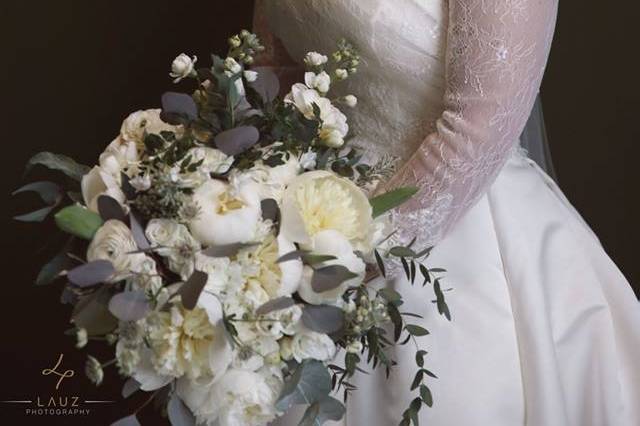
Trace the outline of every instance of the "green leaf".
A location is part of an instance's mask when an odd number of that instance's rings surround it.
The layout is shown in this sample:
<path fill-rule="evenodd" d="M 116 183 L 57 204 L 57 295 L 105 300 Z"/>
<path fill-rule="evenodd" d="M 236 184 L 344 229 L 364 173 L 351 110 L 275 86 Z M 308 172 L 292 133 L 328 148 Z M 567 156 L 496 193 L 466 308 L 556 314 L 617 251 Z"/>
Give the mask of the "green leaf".
<path fill-rule="evenodd" d="M 95 233 L 101 226 L 103 222 L 99 215 L 79 205 L 72 205 L 61 210 L 54 216 L 57 226 L 62 230 L 70 234 L 87 240 L 91 240 Z"/>
<path fill-rule="evenodd" d="M 315 360 L 304 360 L 296 369 L 292 375 L 285 381 L 283 389 L 276 403 L 276 408 L 280 411 L 286 411 L 292 406 L 298 404 L 311 404 L 321 400 L 328 395 L 331 390 L 331 381 L 330 374 L 322 362 Z"/>
<path fill-rule="evenodd" d="M 69 157 L 49 152 L 40 152 L 32 157 L 27 163 L 25 173 L 27 173 L 34 165 L 42 165 L 50 169 L 60 171 L 69 177 L 77 181 L 81 181 L 82 177 L 90 171 L 90 167 L 79 164 Z"/>
<path fill-rule="evenodd" d="M 414 336 L 420 337 L 421 336 L 425 336 L 429 334 L 429 331 L 424 328 L 417 325 L 412 325 L 411 324 L 404 326 L 407 331 L 407 332 Z"/>
<path fill-rule="evenodd" d="M 407 247 L 395 246 L 397 247 L 394 247 L 389 250 L 389 254 L 390 254 L 396 257 L 407 257 L 412 258 L 416 257 L 416 253 L 411 249 Z"/>
<path fill-rule="evenodd" d="M 379 250 L 374 250 L 375 260 L 376 258 L 377 265 L 381 274 L 385 279 L 386 277 L 386 270 L 383 259 L 382 258 L 378 251 Z"/>
<path fill-rule="evenodd" d="M 309 406 L 305 412 L 303 417 L 298 426 L 322 426 L 327 421 L 337 421 L 343 418 L 346 411 L 345 406 L 339 401 L 329 396 L 325 396 L 325 397 Z"/>
<path fill-rule="evenodd" d="M 308 305 L 303 308 L 302 316 L 301 318 L 304 325 L 309 329 L 316 332 L 328 334 L 336 332 L 342 329 L 344 325 L 344 311 L 341 309 L 334 306 L 326 305 Z"/>
<path fill-rule="evenodd" d="M 430 389 L 424 384 L 420 386 L 420 393 L 422 401 L 428 406 L 431 407 L 433 406 L 433 398 Z"/>
<path fill-rule="evenodd" d="M 358 275 L 350 271 L 345 267 L 341 265 L 331 265 L 313 270 L 311 282 L 311 286 L 314 292 L 319 293 L 335 289 L 345 282 L 354 278 L 358 277 Z"/>
<path fill-rule="evenodd" d="M 407 201 L 418 192 L 418 188 L 412 187 L 403 187 L 388 192 L 375 197 L 370 200 L 373 211 L 372 216 L 375 218 L 390 210 L 394 209 Z"/>
<path fill-rule="evenodd" d="M 440 285 L 440 281 L 436 279 L 434 282 L 434 290 L 436 297 L 436 301 L 438 310 L 440 314 L 444 316 L 451 322 L 451 315 L 443 293 Z"/>

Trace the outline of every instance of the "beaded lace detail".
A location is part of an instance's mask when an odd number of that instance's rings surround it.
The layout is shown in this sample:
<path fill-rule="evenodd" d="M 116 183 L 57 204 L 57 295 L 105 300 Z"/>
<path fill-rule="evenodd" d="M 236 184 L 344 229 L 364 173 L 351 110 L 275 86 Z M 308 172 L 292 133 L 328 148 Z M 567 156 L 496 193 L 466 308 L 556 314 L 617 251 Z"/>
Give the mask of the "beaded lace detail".
<path fill-rule="evenodd" d="M 271 32 L 281 41 L 292 57 L 301 58 L 307 50 L 332 50 L 337 38 L 345 35 L 360 49 L 362 61 L 361 71 L 341 89 L 360 98 L 359 107 L 351 113 L 351 122 L 358 135 L 356 142 L 365 147 L 372 161 L 383 155 L 396 155 L 402 162 L 395 176 L 381 190 L 404 186 L 417 186 L 419 191 L 412 201 L 393 213 L 398 228 L 397 241 L 407 241 L 417 235 L 420 245 L 436 244 L 456 222 L 490 187 L 508 158 L 514 153 L 539 89 L 555 26 L 558 0 L 282 0 L 276 1 L 258 0 L 257 16 L 267 15 Z"/>

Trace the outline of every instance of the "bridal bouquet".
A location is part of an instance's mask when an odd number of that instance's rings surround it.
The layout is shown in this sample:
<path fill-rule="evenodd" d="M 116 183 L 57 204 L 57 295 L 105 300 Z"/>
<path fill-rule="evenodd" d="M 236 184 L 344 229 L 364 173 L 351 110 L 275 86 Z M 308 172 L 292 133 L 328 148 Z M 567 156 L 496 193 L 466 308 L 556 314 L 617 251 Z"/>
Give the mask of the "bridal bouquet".
<path fill-rule="evenodd" d="M 224 59 L 214 55 L 210 67 L 196 68 L 196 58 L 182 54 L 173 61 L 170 75 L 176 81 L 191 79 L 196 90 L 189 94 L 170 92 L 162 95 L 162 108 L 133 112 L 123 123 L 119 134 L 90 169 L 65 156 L 44 152 L 32 157 L 27 168 L 40 165 L 65 173 L 71 185 L 67 188 L 52 182 L 33 182 L 15 192 L 35 191 L 48 205 L 38 211 L 17 217 L 21 221 L 42 221 L 51 213 L 59 229 L 70 236 L 60 253 L 41 269 L 36 284 L 65 281 L 62 302 L 73 306 L 71 318 L 80 349 L 91 339 L 115 346 L 115 359 L 104 361 L 88 356 L 86 375 L 99 386 L 106 366 L 114 365 L 126 379 L 122 396 L 143 390 L 164 407 L 172 425 L 260 425 L 269 423 L 294 405 L 307 404 L 301 425 L 317 425 L 342 418 L 346 407 L 335 396 L 356 390 L 349 380 L 365 363 L 393 374 L 394 361 L 387 354 L 388 347 L 428 334 L 427 330 L 405 321 L 415 314 L 401 312 L 402 296 L 390 288 L 367 285 L 367 277 L 386 274 L 385 262 L 395 260 L 402 265 L 409 281 L 433 285 L 439 313 L 449 316 L 437 271 L 420 264 L 430 250 L 390 244 L 392 231 L 384 213 L 410 198 L 416 190 L 404 187 L 369 200 L 365 191 L 390 172 L 387 165 L 363 165 L 358 151 L 346 148 L 350 129 L 340 107 L 356 107 L 354 95 L 329 100 L 330 88 L 357 71 L 358 54 L 343 40 L 330 58 L 315 52 L 307 53 L 305 81 L 293 85 L 285 98 L 280 98 L 278 77 L 267 68 L 249 68 L 263 48 L 255 35 L 245 31 L 229 40 L 230 50 Z M 417 411 L 433 402 L 425 378 L 434 375 L 423 367 L 425 351 L 416 351 L 417 373 L 412 387 L 417 393 L 401 420 L 402 424 L 417 423 Z M 136 412 L 114 424 L 138 425 Z M 344 364 L 334 361 L 338 352 L 344 352 Z"/>

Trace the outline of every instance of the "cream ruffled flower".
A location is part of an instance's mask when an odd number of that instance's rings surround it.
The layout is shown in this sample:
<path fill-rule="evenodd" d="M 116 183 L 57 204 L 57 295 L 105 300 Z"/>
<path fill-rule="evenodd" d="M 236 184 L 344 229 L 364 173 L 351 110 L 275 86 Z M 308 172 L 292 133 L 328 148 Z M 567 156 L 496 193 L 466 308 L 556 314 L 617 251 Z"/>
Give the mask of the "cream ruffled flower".
<path fill-rule="evenodd" d="M 326 171 L 315 171 L 301 175 L 292 182 L 285 192 L 282 205 L 282 222 L 281 231 L 287 239 L 309 247 L 314 235 L 324 230 L 334 229 L 346 237 L 353 246 L 367 240 L 371 229 L 372 219 L 372 209 L 366 196 L 358 187 L 348 180 Z"/>
<path fill-rule="evenodd" d="M 150 109 L 137 111 L 129 115 L 124 121 L 121 127 L 120 135 L 123 140 L 129 142 L 135 142 L 139 148 L 143 147 L 145 133 L 150 134 L 159 134 L 163 131 L 169 131 L 179 133 L 183 130 L 181 126 L 174 126 L 164 122 L 160 118 L 161 109 Z"/>
<path fill-rule="evenodd" d="M 202 293 L 195 309 L 188 310 L 178 303 L 172 305 L 168 311 L 155 311 L 148 317 L 148 343 L 153 354 L 151 361 L 158 375 L 178 378 L 184 376 L 191 380 L 206 379 L 214 379 L 225 371 L 231 360 L 231 349 L 226 337 L 221 321 L 223 317 L 222 308 L 216 297 L 207 293 Z"/>

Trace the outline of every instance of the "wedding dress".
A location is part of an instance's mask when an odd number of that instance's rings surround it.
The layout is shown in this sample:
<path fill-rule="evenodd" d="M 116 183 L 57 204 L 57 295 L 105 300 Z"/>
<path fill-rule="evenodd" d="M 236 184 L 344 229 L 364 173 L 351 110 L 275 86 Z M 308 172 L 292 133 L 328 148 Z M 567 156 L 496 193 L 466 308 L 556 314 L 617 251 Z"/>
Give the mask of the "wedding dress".
<path fill-rule="evenodd" d="M 256 9 L 256 22 L 269 46 L 272 60 L 285 67 L 287 58 L 302 58 L 308 50 L 331 53 L 342 36 L 356 45 L 361 55 L 360 71 L 341 86 L 342 93 L 357 95 L 359 106 L 349 113 L 350 123 L 370 162 L 387 157 L 396 157 L 400 168 L 386 188 L 411 185 L 421 188 L 414 202 L 394 214 L 400 237 L 418 236 L 420 246 L 436 244 L 428 263 L 448 270 L 444 281 L 453 318 L 450 323 L 433 311 L 431 289 L 402 282 L 395 283 L 407 302 L 404 311 L 424 314 L 421 324 L 432 333 L 418 342 L 429 352 L 425 362 L 440 379 L 430 381 L 435 406 L 420 410 L 420 420 L 424 425 L 561 426 L 640 426 L 640 305 L 623 276 L 606 254 L 595 236 L 549 177 L 518 148 L 518 140 L 539 89 L 555 25 L 557 0 L 260 0 Z M 415 369 L 414 347 L 398 347 L 392 355 L 400 364 L 389 380 L 382 373 L 360 374 L 352 381 L 359 389 L 350 396 L 347 415 L 339 424 L 379 426 L 396 425 L 415 393 L 409 390 Z M 296 424 L 299 414 L 281 418 L 278 424 Z"/>

